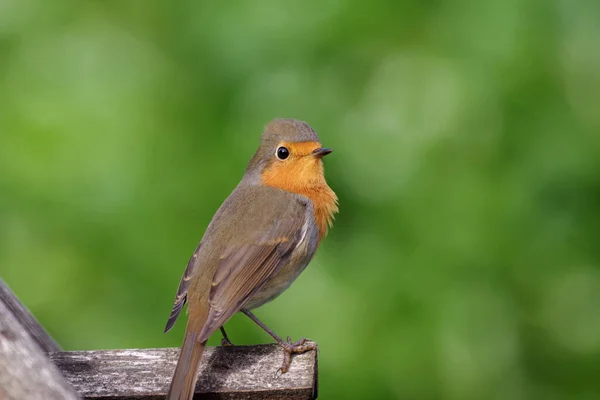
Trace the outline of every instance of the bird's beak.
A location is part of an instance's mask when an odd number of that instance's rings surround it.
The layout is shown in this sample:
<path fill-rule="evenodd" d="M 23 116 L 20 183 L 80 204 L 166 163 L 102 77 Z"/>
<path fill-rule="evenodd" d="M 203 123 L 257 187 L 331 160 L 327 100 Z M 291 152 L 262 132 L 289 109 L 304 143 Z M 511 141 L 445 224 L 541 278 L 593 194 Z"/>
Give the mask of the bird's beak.
<path fill-rule="evenodd" d="M 327 148 L 318 148 L 314 150 L 313 149 L 312 155 L 318 158 L 321 158 L 331 153 L 332 151 L 331 149 Z"/>

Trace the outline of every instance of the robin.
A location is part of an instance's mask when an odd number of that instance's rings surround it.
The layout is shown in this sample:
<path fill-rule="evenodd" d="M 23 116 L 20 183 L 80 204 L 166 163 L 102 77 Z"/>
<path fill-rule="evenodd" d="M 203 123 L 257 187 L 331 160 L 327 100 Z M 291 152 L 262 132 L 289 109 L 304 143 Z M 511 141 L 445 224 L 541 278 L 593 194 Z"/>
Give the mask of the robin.
<path fill-rule="evenodd" d="M 188 305 L 188 321 L 182 347 L 168 395 L 169 400 L 189 400 L 193 397 L 200 361 L 208 339 L 218 328 L 223 333 L 223 344 L 230 344 L 223 326 L 236 312 L 242 312 L 264 329 L 284 348 L 284 359 L 281 372 L 288 372 L 292 355 L 316 349 L 316 345 L 303 339 L 296 342 L 284 341 L 264 324 L 250 311 L 276 298 L 289 287 L 309 263 L 332 223 L 333 217 L 338 210 L 337 197 L 325 180 L 322 158 L 333 151 L 322 146 L 316 133 L 306 122 L 290 119 L 276 119 L 265 127 L 259 148 L 249 162 L 242 180 L 217 211 L 190 260 L 180 282 L 172 311 L 164 332 L 171 330 L 186 301 Z"/>

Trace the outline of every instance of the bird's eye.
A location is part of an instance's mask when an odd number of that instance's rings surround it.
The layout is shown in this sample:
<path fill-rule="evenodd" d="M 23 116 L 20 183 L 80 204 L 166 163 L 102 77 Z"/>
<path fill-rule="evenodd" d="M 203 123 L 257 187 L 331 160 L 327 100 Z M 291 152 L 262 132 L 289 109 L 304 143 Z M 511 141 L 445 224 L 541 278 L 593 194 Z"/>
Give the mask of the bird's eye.
<path fill-rule="evenodd" d="M 288 158 L 289 156 L 289 150 L 285 147 L 282 146 L 278 148 L 276 152 L 277 158 L 281 159 L 279 160 L 284 160 Z"/>

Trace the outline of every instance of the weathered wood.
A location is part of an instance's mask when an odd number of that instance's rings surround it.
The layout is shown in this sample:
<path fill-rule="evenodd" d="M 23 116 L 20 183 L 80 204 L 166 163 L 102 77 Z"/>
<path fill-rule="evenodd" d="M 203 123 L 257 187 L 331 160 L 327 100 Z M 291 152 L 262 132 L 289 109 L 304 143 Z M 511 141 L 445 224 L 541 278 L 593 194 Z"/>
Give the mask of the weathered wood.
<path fill-rule="evenodd" d="M 277 345 L 267 345 L 224 347 L 206 347 L 199 373 L 200 375 L 196 389 L 196 397 L 203 399 L 275 399 L 286 400 L 314 399 L 317 395 L 317 351 L 311 351 L 294 357 L 290 370 L 285 374 L 277 373 L 283 358 L 282 349 Z M 167 393 L 179 352 L 177 348 L 149 349 L 65 352 L 51 353 L 50 358 L 58 367 L 81 395 L 87 399 L 109 399 L 114 400 L 137 399 L 164 399 Z"/>
<path fill-rule="evenodd" d="M 79 399 L 77 394 L 42 350 L 16 318 L 6 304 L 0 301 L 0 400 L 66 400 Z"/>
<path fill-rule="evenodd" d="M 0 279 L 0 400 L 79 399 L 75 389 L 87 399 L 100 399 L 123 400 L 162 399 L 166 396 L 180 349 L 155 349 L 61 352 L 57 344 Z M 317 351 L 295 356 L 290 369 L 285 375 L 277 372 L 283 358 L 282 349 L 276 344 L 270 345 L 228 347 L 210 347 L 205 350 L 196 391 L 196 397 L 227 399 L 273 399 L 288 400 L 315 399 L 317 395 Z"/>
<path fill-rule="evenodd" d="M 20 324 L 40 347 L 44 352 L 52 352 L 61 351 L 60 347 L 38 322 L 29 311 L 18 299 L 0 277 L 0 302 L 4 303 L 7 308 Z"/>

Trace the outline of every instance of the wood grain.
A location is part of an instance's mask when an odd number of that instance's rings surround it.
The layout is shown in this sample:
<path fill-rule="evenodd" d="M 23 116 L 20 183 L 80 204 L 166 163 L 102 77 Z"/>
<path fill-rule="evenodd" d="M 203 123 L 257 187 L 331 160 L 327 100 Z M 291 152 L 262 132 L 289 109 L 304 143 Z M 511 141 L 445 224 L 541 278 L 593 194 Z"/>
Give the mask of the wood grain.
<path fill-rule="evenodd" d="M 53 363 L 47 358 L 47 354 L 41 349 L 39 344 L 29 334 L 30 330 L 21 325 L 13 313 L 13 308 L 9 308 L 0 298 L 0 400 L 74 400 L 79 398 L 73 389 Z"/>
<path fill-rule="evenodd" d="M 4 304 L 19 323 L 27 332 L 43 351 L 50 352 L 61 351 L 60 347 L 54 340 L 38 322 L 35 318 L 23 304 L 19 300 L 8 287 L 0 277 L 0 302 L 4 303 Z"/>
<path fill-rule="evenodd" d="M 196 389 L 196 398 L 207 399 L 315 399 L 317 395 L 317 351 L 312 351 L 294 357 L 290 371 L 285 374 L 277 373 L 283 357 L 283 350 L 277 345 L 267 345 L 224 347 L 208 347 L 205 351 L 199 372 L 200 376 Z M 114 400 L 137 399 L 164 399 L 167 393 L 179 352 L 178 348 L 144 349 L 63 352 L 51 353 L 50 358 L 82 396 L 87 399 L 110 399 Z"/>
<path fill-rule="evenodd" d="M 62 352 L 56 343 L 4 283 L 0 278 L 0 400 L 75 400 L 80 398 L 75 391 L 87 399 L 135 400 L 150 399 L 165 399 L 179 353 L 179 348 L 154 349 L 79 351 Z M 317 351 L 311 351 L 294 357 L 290 370 L 284 375 L 277 371 L 283 360 L 283 352 L 278 344 L 267 345 L 222 347 L 209 347 L 205 351 L 200 368 L 195 398 L 210 399 L 263 399 L 296 400 L 313 399 L 317 398 L 318 374 Z"/>

